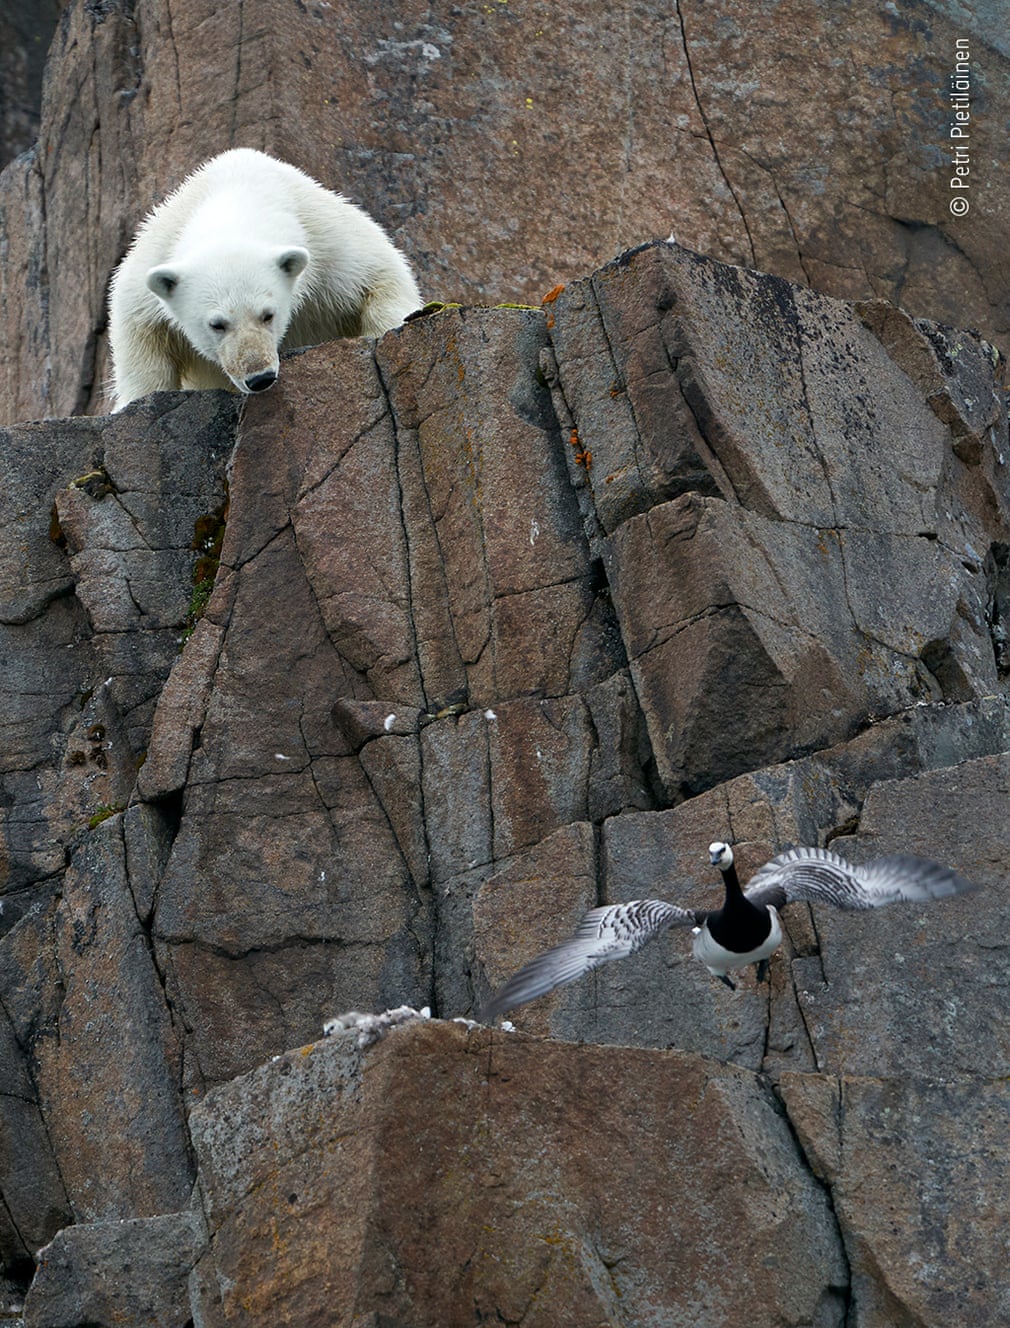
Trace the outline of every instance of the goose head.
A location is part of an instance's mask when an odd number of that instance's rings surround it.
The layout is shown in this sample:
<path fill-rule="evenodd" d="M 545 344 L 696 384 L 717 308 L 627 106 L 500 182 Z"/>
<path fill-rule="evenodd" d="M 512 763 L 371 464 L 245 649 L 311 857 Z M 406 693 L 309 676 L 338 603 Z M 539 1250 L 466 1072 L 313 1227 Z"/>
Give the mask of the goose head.
<path fill-rule="evenodd" d="M 717 841 L 710 844 L 709 851 L 711 864 L 717 867 L 722 871 L 726 871 L 733 865 L 734 857 L 732 849 L 728 843 Z"/>

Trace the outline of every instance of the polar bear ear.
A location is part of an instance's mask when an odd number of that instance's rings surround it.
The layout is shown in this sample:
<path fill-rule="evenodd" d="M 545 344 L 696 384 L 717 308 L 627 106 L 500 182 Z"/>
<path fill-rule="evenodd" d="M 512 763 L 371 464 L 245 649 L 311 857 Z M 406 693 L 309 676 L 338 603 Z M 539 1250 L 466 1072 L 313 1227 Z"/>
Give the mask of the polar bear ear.
<path fill-rule="evenodd" d="M 176 269 L 166 266 L 159 266 L 149 270 L 146 277 L 146 284 L 153 293 L 165 300 L 169 300 L 174 293 L 179 283 L 180 274 Z"/>
<path fill-rule="evenodd" d="M 281 251 L 277 258 L 278 266 L 284 274 L 293 280 L 305 269 L 309 261 L 309 252 L 305 249 L 298 246 Z"/>

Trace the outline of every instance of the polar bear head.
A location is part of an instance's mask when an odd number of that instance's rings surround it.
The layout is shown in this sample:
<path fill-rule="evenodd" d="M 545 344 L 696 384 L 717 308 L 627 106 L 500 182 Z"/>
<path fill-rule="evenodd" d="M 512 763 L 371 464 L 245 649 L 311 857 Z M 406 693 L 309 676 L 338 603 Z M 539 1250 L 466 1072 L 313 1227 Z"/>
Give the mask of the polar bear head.
<path fill-rule="evenodd" d="M 227 248 L 215 248 L 149 269 L 145 281 L 173 323 L 201 356 L 218 366 L 242 394 L 268 389 L 277 379 L 279 364 L 278 350 L 298 302 L 299 280 L 310 259 L 306 248 L 230 244 Z"/>

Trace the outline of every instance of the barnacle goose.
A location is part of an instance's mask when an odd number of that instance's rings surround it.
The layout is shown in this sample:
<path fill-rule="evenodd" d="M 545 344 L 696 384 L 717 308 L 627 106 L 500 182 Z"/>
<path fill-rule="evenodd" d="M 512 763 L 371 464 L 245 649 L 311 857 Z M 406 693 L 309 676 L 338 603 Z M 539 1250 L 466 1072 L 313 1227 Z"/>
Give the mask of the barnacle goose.
<path fill-rule="evenodd" d="M 728 973 L 756 963 L 758 981 L 766 976 L 769 958 L 782 942 L 782 926 L 777 911 L 789 902 L 804 901 L 827 903 L 846 910 L 871 909 L 898 902 L 921 902 L 959 894 L 974 887 L 956 873 L 926 859 L 903 854 L 880 858 L 856 868 L 829 850 L 798 846 L 777 856 L 754 874 L 745 890 L 740 886 L 731 845 L 720 841 L 709 845 L 710 862 L 722 872 L 726 898 L 718 910 L 690 910 L 658 900 L 636 900 L 589 910 L 572 937 L 541 954 L 509 979 L 485 1006 L 481 1016 L 486 1021 L 577 979 L 600 964 L 633 954 L 652 939 L 670 928 L 693 927 L 693 953 L 714 977 L 736 990 Z"/>

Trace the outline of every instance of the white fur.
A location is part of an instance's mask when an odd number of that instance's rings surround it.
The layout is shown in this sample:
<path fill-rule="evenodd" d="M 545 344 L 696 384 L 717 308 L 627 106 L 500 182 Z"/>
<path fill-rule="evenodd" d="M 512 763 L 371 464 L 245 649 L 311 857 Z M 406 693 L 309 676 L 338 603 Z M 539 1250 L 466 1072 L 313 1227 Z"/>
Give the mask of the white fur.
<path fill-rule="evenodd" d="M 379 335 L 398 324 L 422 303 L 410 266 L 380 226 L 360 209 L 290 165 L 251 149 L 233 149 L 206 162 L 148 216 L 114 276 L 110 290 L 109 323 L 115 410 L 150 391 L 218 387 L 249 392 L 249 378 L 278 373 L 279 351 L 344 336 Z"/>

